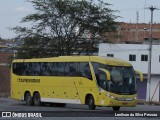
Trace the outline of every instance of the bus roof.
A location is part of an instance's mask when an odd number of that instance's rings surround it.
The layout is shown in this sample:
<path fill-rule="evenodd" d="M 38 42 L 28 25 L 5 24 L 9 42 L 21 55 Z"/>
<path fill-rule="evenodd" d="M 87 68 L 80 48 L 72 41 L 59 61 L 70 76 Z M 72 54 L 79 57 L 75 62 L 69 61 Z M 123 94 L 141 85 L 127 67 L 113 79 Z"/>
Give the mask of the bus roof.
<path fill-rule="evenodd" d="M 92 56 L 91 58 L 90 56 L 90 61 L 96 62 L 96 61 L 101 63 L 109 65 L 122 66 L 132 66 L 131 63 L 128 62 L 117 58 L 112 57 L 98 56 Z"/>
<path fill-rule="evenodd" d="M 122 60 L 112 57 L 108 57 L 96 56 L 62 56 L 58 57 L 45 58 L 41 58 L 25 59 L 16 59 L 12 62 L 14 63 L 15 62 L 88 62 L 86 61 L 94 62 L 98 62 L 109 65 L 122 66 L 132 66 L 129 62 Z"/>

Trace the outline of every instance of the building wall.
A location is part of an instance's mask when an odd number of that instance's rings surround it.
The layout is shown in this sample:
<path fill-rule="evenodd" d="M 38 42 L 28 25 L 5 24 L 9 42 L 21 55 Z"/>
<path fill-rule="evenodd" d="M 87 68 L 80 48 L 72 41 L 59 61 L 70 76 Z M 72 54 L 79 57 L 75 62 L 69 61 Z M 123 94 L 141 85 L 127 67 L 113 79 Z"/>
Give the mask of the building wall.
<path fill-rule="evenodd" d="M 9 66 L 0 66 L 0 84 L 1 82 L 0 87 L 0 92 L 3 93 L 9 93 L 10 91 L 10 70 Z"/>
<path fill-rule="evenodd" d="M 7 52 L 0 52 L 0 96 L 5 96 L 10 94 L 10 69 L 9 64 L 8 66 L 10 56 L 12 56 L 12 54 Z"/>
<path fill-rule="evenodd" d="M 101 43 L 99 46 L 99 51 L 98 55 L 101 56 L 107 56 L 107 54 L 114 54 L 114 57 L 125 60 L 129 62 L 133 65 L 135 69 L 140 70 L 142 73 L 147 74 L 148 72 L 148 61 L 141 61 L 141 55 L 148 55 L 149 53 L 148 51 L 149 45 L 145 44 L 113 44 Z M 160 56 L 160 45 L 153 45 L 152 52 L 152 74 L 160 74 L 160 68 L 156 66 L 160 66 L 160 60 L 159 62 Z M 129 61 L 129 55 L 136 55 L 136 61 Z"/>
<path fill-rule="evenodd" d="M 118 24 L 118 26 L 117 33 L 112 33 L 112 35 L 110 35 L 110 32 L 108 36 L 108 33 L 106 33 L 108 39 L 115 43 L 123 43 L 130 42 L 135 43 L 133 42 L 138 43 L 143 43 L 145 39 L 151 38 L 150 37 L 150 24 L 142 23 L 137 23 L 139 24 L 133 23 L 124 23 L 122 22 Z M 155 39 L 160 40 L 160 24 L 153 24 L 153 25 L 152 29 L 153 27 L 152 37 Z M 120 37 L 114 38 L 110 36 L 114 36 L 113 35 L 113 34 Z"/>

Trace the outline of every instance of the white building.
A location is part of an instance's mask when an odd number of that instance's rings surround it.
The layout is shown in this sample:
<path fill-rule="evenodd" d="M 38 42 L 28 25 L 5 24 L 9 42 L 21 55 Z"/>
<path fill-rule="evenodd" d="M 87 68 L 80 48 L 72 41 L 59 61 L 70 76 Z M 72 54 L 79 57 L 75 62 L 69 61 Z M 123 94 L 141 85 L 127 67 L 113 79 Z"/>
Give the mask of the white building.
<path fill-rule="evenodd" d="M 138 85 L 138 95 L 139 99 L 149 99 L 149 91 L 147 83 L 148 66 L 148 62 L 149 56 L 148 57 L 149 51 L 149 45 L 145 44 L 115 44 L 101 43 L 99 46 L 99 51 L 98 55 L 101 56 L 109 56 L 114 57 L 128 61 L 133 65 L 134 69 L 141 71 L 144 75 L 145 79 L 143 83 L 137 83 Z M 152 57 L 151 72 L 152 74 L 151 79 L 151 83 L 150 88 L 151 86 L 150 95 L 150 100 L 153 101 L 160 101 L 160 45 L 153 45 L 152 48 Z"/>

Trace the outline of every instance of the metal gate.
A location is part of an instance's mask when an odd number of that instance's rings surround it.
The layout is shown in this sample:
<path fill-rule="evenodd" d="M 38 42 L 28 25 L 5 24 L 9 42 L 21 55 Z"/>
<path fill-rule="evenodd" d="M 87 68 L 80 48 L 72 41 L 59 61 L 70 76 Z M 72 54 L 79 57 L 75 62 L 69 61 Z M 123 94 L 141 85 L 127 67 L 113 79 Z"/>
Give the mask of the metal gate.
<path fill-rule="evenodd" d="M 137 93 L 138 97 L 137 95 L 138 99 L 146 99 L 147 83 L 147 79 L 143 79 L 145 80 L 142 82 L 138 79 L 137 80 Z"/>

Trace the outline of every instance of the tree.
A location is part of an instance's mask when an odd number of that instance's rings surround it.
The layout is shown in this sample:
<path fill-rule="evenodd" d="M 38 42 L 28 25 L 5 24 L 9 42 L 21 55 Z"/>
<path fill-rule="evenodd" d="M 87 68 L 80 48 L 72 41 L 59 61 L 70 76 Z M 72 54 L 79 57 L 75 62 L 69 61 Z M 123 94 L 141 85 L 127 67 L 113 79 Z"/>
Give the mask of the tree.
<path fill-rule="evenodd" d="M 95 47 L 104 32 L 112 32 L 116 30 L 116 24 L 115 19 L 118 17 L 112 14 L 116 11 L 110 9 L 108 3 L 105 3 L 99 0 L 96 3 L 92 0 L 35 0 L 30 0 L 36 12 L 27 16 L 22 19 L 22 22 L 33 22 L 33 26 L 31 28 L 21 27 L 17 27 L 13 28 L 19 35 L 23 36 L 22 39 L 24 43 L 21 49 L 20 48 L 18 54 L 22 59 L 25 52 L 28 55 L 23 58 L 29 57 L 27 58 L 38 57 L 47 57 L 65 55 L 80 54 L 84 53 L 88 55 L 93 53 L 95 51 Z"/>

